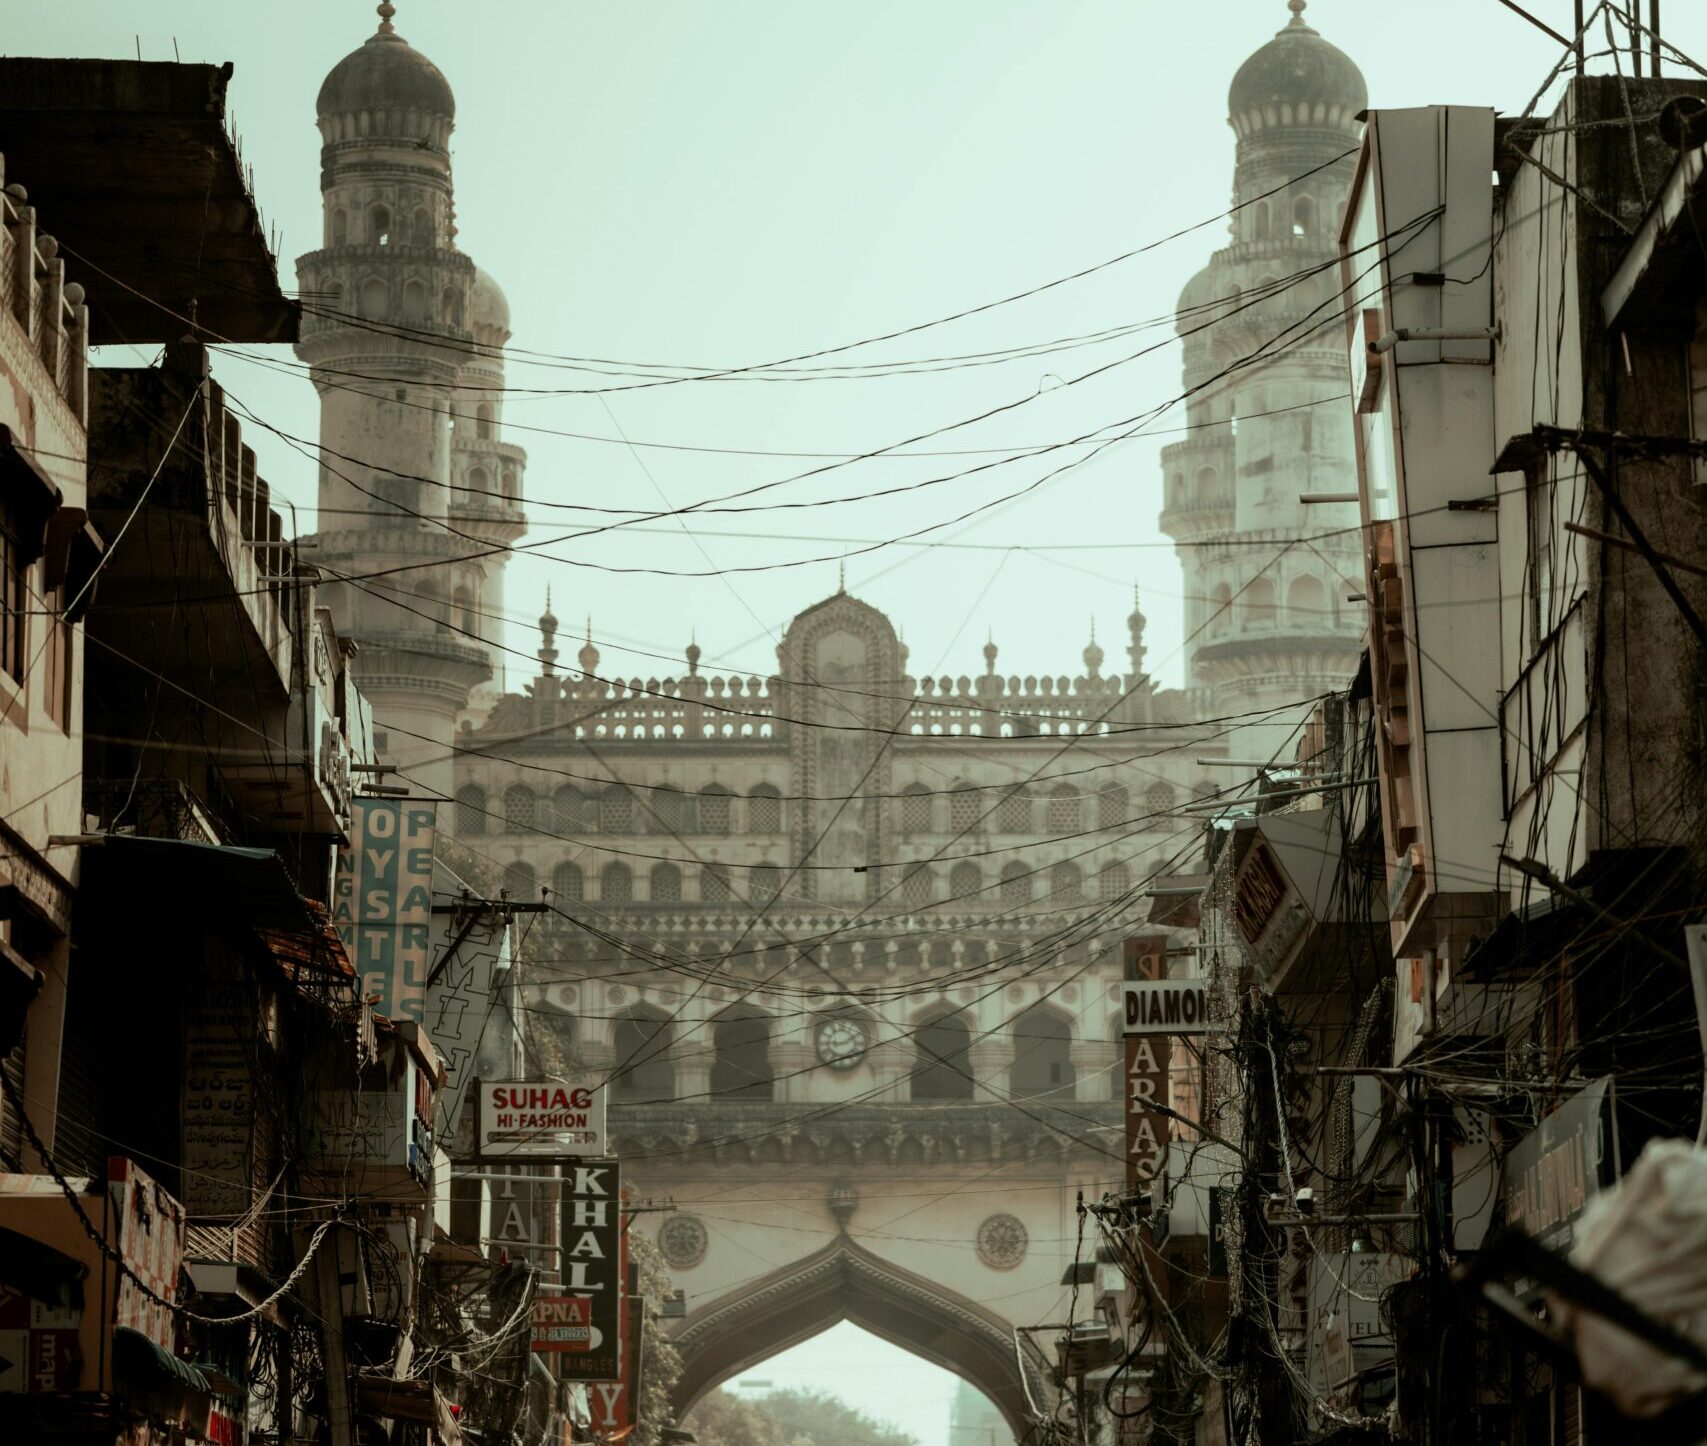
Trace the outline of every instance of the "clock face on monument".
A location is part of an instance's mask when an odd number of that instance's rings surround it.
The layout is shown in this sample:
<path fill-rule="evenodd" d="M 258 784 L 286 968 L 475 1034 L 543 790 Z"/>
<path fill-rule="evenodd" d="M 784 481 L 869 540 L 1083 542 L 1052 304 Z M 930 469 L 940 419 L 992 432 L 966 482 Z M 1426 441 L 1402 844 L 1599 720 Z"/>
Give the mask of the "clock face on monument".
<path fill-rule="evenodd" d="M 832 1069 L 845 1070 L 855 1067 L 864 1056 L 868 1043 L 866 1028 L 861 1021 L 853 1017 L 841 1016 L 820 1021 L 816 1029 L 815 1038 L 817 1058 Z"/>

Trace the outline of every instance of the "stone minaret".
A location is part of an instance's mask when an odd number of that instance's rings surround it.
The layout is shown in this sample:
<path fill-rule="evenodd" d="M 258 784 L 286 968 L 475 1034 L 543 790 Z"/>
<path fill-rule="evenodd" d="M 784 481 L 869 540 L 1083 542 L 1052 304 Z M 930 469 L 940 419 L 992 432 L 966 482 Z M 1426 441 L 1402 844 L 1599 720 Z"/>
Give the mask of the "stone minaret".
<path fill-rule="evenodd" d="M 1163 450 L 1164 498 L 1161 526 L 1175 541 L 1185 575 L 1188 686 L 1200 690 L 1198 711 L 1206 716 L 1255 710 L 1346 685 L 1355 667 L 1360 639 L 1359 612 L 1344 601 L 1361 576 L 1356 504 L 1302 505 L 1300 494 L 1355 493 L 1356 482 L 1343 319 L 1338 301 L 1337 240 L 1368 93 L 1357 65 L 1303 21 L 1304 0 L 1289 0 L 1291 22 L 1240 66 L 1229 89 L 1229 122 L 1237 137 L 1233 200 L 1244 205 L 1231 220 L 1229 241 L 1183 289 L 1175 319 L 1183 341 L 1187 421 L 1195 430 Z M 1237 752 L 1278 745 L 1292 716 L 1279 725 L 1245 735 Z"/>
<path fill-rule="evenodd" d="M 453 779 L 447 748 L 472 692 L 493 675 L 490 640 L 501 597 L 502 555 L 469 556 L 510 542 L 521 532 L 521 454 L 497 438 L 497 408 L 508 313 L 501 293 L 457 247 L 449 144 L 455 101 L 443 73 L 395 32 L 386 2 L 376 33 L 329 72 L 317 99 L 324 223 L 323 247 L 298 259 L 305 312 L 297 354 L 310 365 L 321 405 L 317 564 L 324 568 L 338 630 L 358 642 L 357 677 L 373 706 L 382 757 L 402 767 L 415 784 L 448 793 Z"/>

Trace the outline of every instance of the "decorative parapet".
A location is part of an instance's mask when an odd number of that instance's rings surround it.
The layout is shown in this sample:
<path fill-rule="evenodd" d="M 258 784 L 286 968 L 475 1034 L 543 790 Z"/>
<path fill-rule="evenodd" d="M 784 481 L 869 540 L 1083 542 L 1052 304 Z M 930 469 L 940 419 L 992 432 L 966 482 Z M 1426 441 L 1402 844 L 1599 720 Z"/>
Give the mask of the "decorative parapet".
<path fill-rule="evenodd" d="M 40 361 L 53 385 L 82 426 L 86 418 L 88 314 L 81 285 L 65 281 L 65 264 L 52 237 L 38 232 L 35 208 L 27 204 L 25 187 L 13 183 L 0 189 L 0 309 L 26 334 L 30 350 Z M 0 154 L 0 183 L 4 183 L 4 157 Z"/>

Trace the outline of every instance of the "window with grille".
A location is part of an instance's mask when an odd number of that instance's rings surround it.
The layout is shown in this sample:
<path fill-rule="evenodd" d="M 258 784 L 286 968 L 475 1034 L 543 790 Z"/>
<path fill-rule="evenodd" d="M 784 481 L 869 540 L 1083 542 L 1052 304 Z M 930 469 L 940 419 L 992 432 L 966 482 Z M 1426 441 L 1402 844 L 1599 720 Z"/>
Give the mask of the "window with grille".
<path fill-rule="evenodd" d="M 722 865 L 705 865 L 700 872 L 700 890 L 702 902 L 724 902 L 730 900 L 732 893 L 728 871 Z"/>
<path fill-rule="evenodd" d="M 1156 782 L 1148 788 L 1145 795 L 1146 812 L 1151 816 L 1167 814 L 1175 807 L 1176 795 L 1174 788 L 1166 782 Z"/>
<path fill-rule="evenodd" d="M 1060 835 L 1078 832 L 1083 828 L 1081 801 L 1077 791 L 1068 785 L 1058 785 L 1050 794 L 1047 801 L 1046 828 L 1052 834 Z"/>
<path fill-rule="evenodd" d="M 930 831 L 932 822 L 932 793 L 922 785 L 914 784 L 904 789 L 901 804 L 901 829 L 907 833 L 922 833 Z"/>
<path fill-rule="evenodd" d="M 952 791 L 950 795 L 950 830 L 957 833 L 969 831 L 978 823 L 982 809 L 979 794 L 970 787 L 962 786 Z"/>
<path fill-rule="evenodd" d="M 652 831 L 678 837 L 693 831 L 691 825 L 692 801 L 678 789 L 662 788 L 653 791 L 650 798 Z"/>
<path fill-rule="evenodd" d="M 957 902 L 964 903 L 977 902 L 976 896 L 982 885 L 981 870 L 977 864 L 967 861 L 961 861 L 954 865 L 950 874 L 950 894 Z"/>
<path fill-rule="evenodd" d="M 782 801 L 775 786 L 761 784 L 754 787 L 748 794 L 748 833 L 777 833 L 782 831 Z"/>
<path fill-rule="evenodd" d="M 921 866 L 915 868 L 905 876 L 903 887 L 903 898 L 906 904 L 917 907 L 927 905 L 932 901 L 934 890 L 934 882 L 930 868 Z"/>
<path fill-rule="evenodd" d="M 1000 832 L 1018 834 L 1033 832 L 1032 797 L 1026 789 L 1022 788 L 1003 798 L 996 811 L 997 825 Z"/>
<path fill-rule="evenodd" d="M 504 794 L 504 810 L 506 826 L 509 832 L 525 831 L 532 828 L 535 820 L 535 797 L 531 790 L 521 785 L 512 785 Z"/>
<path fill-rule="evenodd" d="M 1101 871 L 1098 876 L 1098 897 L 1105 902 L 1112 902 L 1124 896 L 1130 888 L 1130 880 L 1129 871 L 1126 865 L 1116 863 Z"/>
<path fill-rule="evenodd" d="M 477 786 L 470 785 L 458 790 L 456 797 L 455 829 L 459 836 L 475 836 L 486 833 L 488 823 L 485 791 Z"/>
<path fill-rule="evenodd" d="M 1032 896 L 1032 876 L 1024 864 L 1016 861 L 1007 864 L 1003 867 L 1001 875 L 1001 893 L 1004 901 L 1016 902 L 1029 900 Z"/>
<path fill-rule="evenodd" d="M 554 893 L 560 902 L 573 902 L 583 900 L 585 891 L 584 876 L 582 869 L 572 861 L 558 864 L 553 872 L 552 885 Z"/>
<path fill-rule="evenodd" d="M 700 791 L 698 799 L 698 816 L 699 832 L 709 835 L 722 836 L 731 833 L 732 801 L 729 790 L 717 785 L 711 785 Z"/>
<path fill-rule="evenodd" d="M 566 786 L 557 790 L 553 798 L 553 817 L 554 831 L 572 836 L 592 831 L 596 826 L 594 811 L 589 805 L 589 801 L 579 788 Z"/>
<path fill-rule="evenodd" d="M 630 902 L 633 897 L 633 878 L 631 869 L 624 863 L 614 862 L 605 866 L 600 875 L 600 897 L 603 902 L 623 903 Z"/>
<path fill-rule="evenodd" d="M 682 878 L 680 869 L 675 864 L 661 863 L 653 866 L 650 875 L 650 893 L 652 902 L 679 902 L 682 897 Z"/>
<path fill-rule="evenodd" d="M 518 861 L 509 865 L 505 871 L 504 885 L 514 899 L 521 900 L 531 900 L 537 897 L 536 877 L 534 867 L 525 861 Z"/>
<path fill-rule="evenodd" d="M 751 900 L 756 903 L 766 903 L 775 899 L 781 887 L 781 870 L 773 865 L 758 865 L 749 870 Z"/>
<path fill-rule="evenodd" d="M 1129 798 L 1127 788 L 1117 784 L 1108 784 L 1098 792 L 1098 826 L 1105 829 L 1119 827 L 1129 818 Z"/>
<path fill-rule="evenodd" d="M 618 786 L 605 789 L 599 800 L 599 827 L 602 832 L 618 834 L 629 834 L 633 832 L 634 812 L 633 797 L 625 787 Z"/>
<path fill-rule="evenodd" d="M 1053 866 L 1050 873 L 1050 883 L 1051 897 L 1058 902 L 1075 902 L 1082 898 L 1083 890 L 1082 873 L 1078 865 L 1071 862 L 1060 862 Z"/>

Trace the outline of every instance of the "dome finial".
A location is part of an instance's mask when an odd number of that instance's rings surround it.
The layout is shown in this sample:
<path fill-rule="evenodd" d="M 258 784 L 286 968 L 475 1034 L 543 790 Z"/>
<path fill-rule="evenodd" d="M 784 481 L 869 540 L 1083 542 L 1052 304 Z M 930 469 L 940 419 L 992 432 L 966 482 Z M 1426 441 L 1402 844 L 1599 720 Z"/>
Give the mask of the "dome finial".
<path fill-rule="evenodd" d="M 380 19 L 377 33 L 384 35 L 390 35 L 395 33 L 395 29 L 392 23 L 392 18 L 396 12 L 396 7 L 387 0 L 383 0 L 376 8 Z"/>
<path fill-rule="evenodd" d="M 1096 641 L 1095 620 L 1093 615 L 1090 622 L 1090 640 L 1082 655 L 1088 676 L 1093 679 L 1100 676 L 1100 671 L 1105 655 L 1104 651 Z"/>
<path fill-rule="evenodd" d="M 583 676 L 590 676 L 594 674 L 600 659 L 599 650 L 592 644 L 591 633 L 591 618 L 589 613 L 586 624 L 585 641 L 577 656 Z"/>
<path fill-rule="evenodd" d="M 1303 13 L 1307 6 L 1307 0 L 1287 0 L 1287 7 L 1291 13 L 1292 17 L 1289 25 L 1303 27 L 1306 23 L 1303 19 Z"/>
<path fill-rule="evenodd" d="M 543 675 L 549 676 L 553 674 L 559 651 L 555 645 L 555 638 L 558 626 L 558 620 L 552 613 L 550 598 L 550 584 L 547 585 L 545 609 L 539 619 L 539 628 L 541 633 L 542 643 L 537 655 L 541 663 Z"/>

